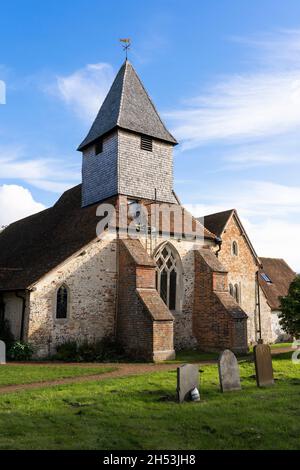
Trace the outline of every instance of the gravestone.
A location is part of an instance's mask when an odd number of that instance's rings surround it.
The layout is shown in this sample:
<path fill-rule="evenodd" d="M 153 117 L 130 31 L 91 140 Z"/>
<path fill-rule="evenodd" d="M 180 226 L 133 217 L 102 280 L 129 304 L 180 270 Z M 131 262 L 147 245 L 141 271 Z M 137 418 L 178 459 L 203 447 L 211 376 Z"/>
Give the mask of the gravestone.
<path fill-rule="evenodd" d="M 177 368 L 177 396 L 180 403 L 186 400 L 191 400 L 191 391 L 195 388 L 199 389 L 199 370 L 198 365 L 186 364 Z"/>
<path fill-rule="evenodd" d="M 240 377 L 238 362 L 234 353 L 227 349 L 220 354 L 218 362 L 219 377 L 220 383 L 220 387 L 222 392 L 241 390 Z"/>
<path fill-rule="evenodd" d="M 1 340 L 0 341 L 0 364 L 6 364 L 6 347 L 5 343 Z"/>
<path fill-rule="evenodd" d="M 255 362 L 256 376 L 257 386 L 261 387 L 274 385 L 273 369 L 272 364 L 271 350 L 269 345 L 263 344 L 259 344 L 254 347 L 254 358 Z"/>

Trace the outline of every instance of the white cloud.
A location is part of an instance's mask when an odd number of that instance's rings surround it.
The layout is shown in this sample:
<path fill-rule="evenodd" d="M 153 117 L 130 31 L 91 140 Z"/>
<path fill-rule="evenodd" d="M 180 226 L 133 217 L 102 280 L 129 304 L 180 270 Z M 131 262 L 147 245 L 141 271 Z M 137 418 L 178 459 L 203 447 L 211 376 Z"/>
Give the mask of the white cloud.
<path fill-rule="evenodd" d="M 253 216 L 268 216 L 273 215 L 274 217 L 284 214 L 285 216 L 300 215 L 300 186 L 288 186 L 267 181 L 249 181 L 241 180 L 235 183 L 235 187 L 231 187 L 230 193 L 225 186 L 224 189 L 209 196 L 210 200 L 221 202 L 228 207 L 236 207 L 243 211 L 245 214 Z"/>
<path fill-rule="evenodd" d="M 195 148 L 211 142 L 236 143 L 271 139 L 277 136 L 289 134 L 297 134 L 300 129 L 300 63 L 299 54 L 295 52 L 300 50 L 300 31 L 294 31 L 293 34 L 288 32 L 280 32 L 277 36 L 268 38 L 269 47 L 260 39 L 256 44 L 253 39 L 251 44 L 258 48 L 271 63 L 276 64 L 272 70 L 268 67 L 260 67 L 260 71 L 231 75 L 219 80 L 213 85 L 208 87 L 205 92 L 185 102 L 186 104 L 180 108 L 167 112 L 166 116 L 173 125 L 173 133 L 183 141 L 183 149 Z M 287 53 L 289 58 L 289 67 L 280 67 L 276 57 L 280 55 L 286 57 Z"/>
<path fill-rule="evenodd" d="M 21 146 L 0 146 L 0 178 L 5 179 L 20 179 L 38 188 L 57 193 L 59 193 L 76 184 L 80 181 L 80 166 L 79 162 L 75 164 L 68 163 L 65 159 L 49 158 L 28 158 L 26 149 Z"/>
<path fill-rule="evenodd" d="M 218 170 L 241 170 L 258 167 L 272 167 L 282 165 L 295 165 L 299 163 L 299 152 L 300 154 L 299 142 L 289 135 L 285 138 L 279 137 L 270 139 L 270 141 L 251 144 L 234 146 L 231 150 L 222 149 L 222 159 L 225 163 L 218 165 Z"/>
<path fill-rule="evenodd" d="M 300 273 L 300 251 L 298 248 L 300 237 L 300 224 L 296 221 L 291 221 L 284 218 L 280 218 L 280 213 L 276 218 L 271 215 L 256 219 L 257 218 L 249 216 L 243 209 L 238 209 L 238 213 L 250 239 L 258 255 L 262 257 L 267 257 L 282 258 L 296 271 Z M 198 217 L 223 211 L 234 207 L 221 204 L 186 204 L 187 209 L 193 214 Z"/>
<path fill-rule="evenodd" d="M 298 247 L 300 236 L 300 224 L 299 220 L 300 210 L 300 187 L 292 187 L 281 185 L 266 181 L 241 181 L 232 188 L 230 193 L 224 188 L 209 194 L 205 192 L 197 195 L 198 199 L 205 202 L 198 204 L 186 204 L 187 208 L 197 217 L 230 209 L 236 208 L 248 234 L 258 254 L 263 257 L 285 258 L 292 268 L 300 272 L 300 251 Z"/>
<path fill-rule="evenodd" d="M 4 81 L 2 80 L 0 80 L 0 104 L 5 104 L 6 102 L 6 85 Z"/>
<path fill-rule="evenodd" d="M 251 70 L 247 73 L 230 75 L 217 80 L 199 95 L 184 102 L 182 106 L 166 114 L 173 126 L 173 133 L 183 141 L 182 151 L 207 146 L 211 156 L 212 148 L 215 153 L 216 167 L 211 174 L 224 170 L 228 171 L 226 177 L 209 187 L 204 181 L 204 187 L 190 197 L 190 202 L 201 200 L 201 205 L 191 205 L 190 210 L 198 216 L 205 214 L 236 208 L 259 255 L 285 258 L 294 269 L 300 271 L 300 251 L 298 247 L 300 236 L 300 186 L 290 186 L 281 183 L 279 169 L 272 171 L 273 167 L 283 166 L 286 180 L 289 173 L 294 176 L 299 170 L 300 138 L 300 30 L 283 30 L 273 34 L 264 34 L 249 38 L 234 38 L 252 48 L 255 53 L 255 59 L 250 53 L 247 57 Z M 243 180 L 232 175 L 228 172 L 268 166 L 267 180 Z M 263 172 L 259 169 L 259 178 L 263 178 Z"/>
<path fill-rule="evenodd" d="M 284 69 L 295 68 L 295 66 L 300 66 L 300 29 L 281 29 L 274 33 L 261 33 L 254 36 L 246 37 L 232 37 L 233 40 L 252 47 L 255 53 L 255 62 L 259 61 L 264 67 L 268 66 L 271 68 Z"/>
<path fill-rule="evenodd" d="M 300 273 L 300 251 L 298 248 L 300 237 L 300 223 L 287 220 L 283 218 L 266 218 L 260 222 L 251 221 L 242 217 L 243 223 L 251 240 L 255 243 L 255 248 L 258 254 L 263 257 L 272 257 L 285 259 L 292 269 Z"/>
<path fill-rule="evenodd" d="M 229 182 L 216 189 L 214 188 L 209 192 L 205 186 L 203 190 L 191 195 L 189 199 L 190 203 L 194 205 L 194 210 L 197 210 L 197 214 L 202 210 L 209 206 L 209 212 L 216 211 L 226 210 L 230 208 L 235 208 L 242 212 L 246 216 L 257 217 L 255 218 L 268 216 L 279 217 L 292 217 L 300 215 L 300 186 L 288 186 L 267 181 L 238 180 L 233 183 Z M 202 204 L 192 203 L 199 200 Z M 227 190 L 230 186 L 230 191 Z"/>
<path fill-rule="evenodd" d="M 207 142 L 219 140 L 231 142 L 236 142 L 254 139 L 259 139 L 300 130 L 300 70 L 279 75 L 267 74 L 256 74 L 232 77 L 223 82 L 218 84 L 205 95 L 194 98 L 193 107 L 173 111 L 166 114 L 169 120 L 175 124 L 173 131 L 184 143 L 184 148 L 194 148 Z"/>
<path fill-rule="evenodd" d="M 17 220 L 25 217 L 45 209 L 44 205 L 35 201 L 32 196 L 29 190 L 21 186 L 15 185 L 2 185 L 0 188 L 0 226 L 7 225 Z M 22 235 L 20 232 L 20 238 Z"/>
<path fill-rule="evenodd" d="M 51 90 L 76 112 L 77 115 L 84 121 L 89 122 L 95 117 L 106 95 L 113 80 L 114 74 L 112 66 L 107 63 L 98 63 L 96 64 L 89 64 L 69 75 L 65 76 L 57 76 L 55 85 Z"/>

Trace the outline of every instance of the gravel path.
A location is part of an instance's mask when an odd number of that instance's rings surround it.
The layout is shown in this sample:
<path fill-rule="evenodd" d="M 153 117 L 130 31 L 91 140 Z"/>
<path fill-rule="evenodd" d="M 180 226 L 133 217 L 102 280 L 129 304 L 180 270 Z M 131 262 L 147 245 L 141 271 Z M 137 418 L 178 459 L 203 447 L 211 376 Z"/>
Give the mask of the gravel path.
<path fill-rule="evenodd" d="M 76 383 L 80 383 L 94 381 L 100 381 L 109 378 L 113 378 L 126 377 L 135 375 L 139 375 L 161 371 L 168 370 L 173 370 L 177 368 L 178 364 L 109 364 L 105 363 L 100 365 L 107 367 L 117 367 L 117 370 L 100 374 L 87 375 L 79 377 L 72 377 L 59 379 L 48 381 L 43 381 L 26 384 L 10 385 L 0 386 L 0 394 L 9 393 L 40 388 Z M 29 367 L 34 367 L 34 364 L 25 364 Z M 42 363 L 48 366 L 49 364 Z M 86 364 L 87 366 L 92 364 Z"/>

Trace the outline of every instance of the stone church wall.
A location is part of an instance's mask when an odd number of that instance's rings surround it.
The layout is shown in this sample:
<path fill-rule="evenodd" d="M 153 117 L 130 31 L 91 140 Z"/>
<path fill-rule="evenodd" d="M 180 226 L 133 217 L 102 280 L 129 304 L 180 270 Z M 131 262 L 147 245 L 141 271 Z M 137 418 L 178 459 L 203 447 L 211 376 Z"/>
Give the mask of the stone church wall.
<path fill-rule="evenodd" d="M 268 304 L 265 296 L 262 289 L 260 287 L 260 303 L 261 317 L 261 321 L 262 337 L 265 343 L 272 343 L 277 341 L 277 336 L 273 330 L 272 325 L 272 315 L 273 315 L 269 305 Z"/>
<path fill-rule="evenodd" d="M 238 284 L 241 298 L 240 305 L 248 316 L 248 341 L 253 344 L 256 340 L 256 272 L 258 268 L 252 253 L 236 221 L 234 217 L 232 217 L 222 237 L 222 247 L 219 253 L 218 258 L 228 272 L 228 283 L 233 285 Z M 238 256 L 234 256 L 232 253 L 232 241 L 236 241 L 238 245 Z"/>
<path fill-rule="evenodd" d="M 292 340 L 291 336 L 286 333 L 282 328 L 280 324 L 280 321 L 279 316 L 281 312 L 278 310 L 276 311 L 271 311 L 271 319 L 272 337 L 272 341 L 276 343 L 292 341 Z"/>
<path fill-rule="evenodd" d="M 71 340 L 81 341 L 86 340 L 91 341 L 100 339 L 106 336 L 112 336 L 114 332 L 116 307 L 116 284 L 117 280 L 116 265 L 116 242 L 109 238 L 94 241 L 78 253 L 40 280 L 30 295 L 30 302 L 29 322 L 27 336 L 28 341 L 35 347 L 37 355 L 44 356 L 55 352 L 56 345 Z M 56 319 L 56 296 L 57 290 L 62 284 L 66 285 L 69 291 L 69 305 L 67 319 Z"/>

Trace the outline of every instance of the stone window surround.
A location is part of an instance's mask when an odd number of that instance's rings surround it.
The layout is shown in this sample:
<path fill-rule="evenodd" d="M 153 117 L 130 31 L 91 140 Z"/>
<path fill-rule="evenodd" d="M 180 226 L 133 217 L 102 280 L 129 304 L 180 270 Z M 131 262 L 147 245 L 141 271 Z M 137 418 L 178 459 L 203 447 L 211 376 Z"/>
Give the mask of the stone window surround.
<path fill-rule="evenodd" d="M 183 276 L 184 274 L 182 262 L 179 254 L 177 250 L 173 244 L 169 241 L 165 241 L 157 247 L 154 253 L 154 259 L 163 251 L 165 247 L 169 247 L 176 261 L 177 282 L 176 283 L 176 302 L 175 309 L 170 311 L 176 314 L 181 314 L 182 312 L 183 299 L 184 293 Z"/>
<path fill-rule="evenodd" d="M 240 283 L 230 283 L 229 286 L 229 291 L 230 295 L 234 298 L 239 305 L 241 304 L 241 287 Z"/>
<path fill-rule="evenodd" d="M 57 286 L 54 292 L 53 305 L 53 318 L 55 323 L 61 324 L 65 323 L 69 321 L 71 308 L 70 309 L 71 303 L 70 287 L 64 282 L 63 282 Z M 67 303 L 67 314 L 66 318 L 57 318 L 57 298 L 58 290 L 64 286 L 67 290 L 68 294 Z"/>
<path fill-rule="evenodd" d="M 233 256 L 237 256 L 239 255 L 239 251 L 238 244 L 236 240 L 233 240 L 231 247 L 231 251 Z"/>

